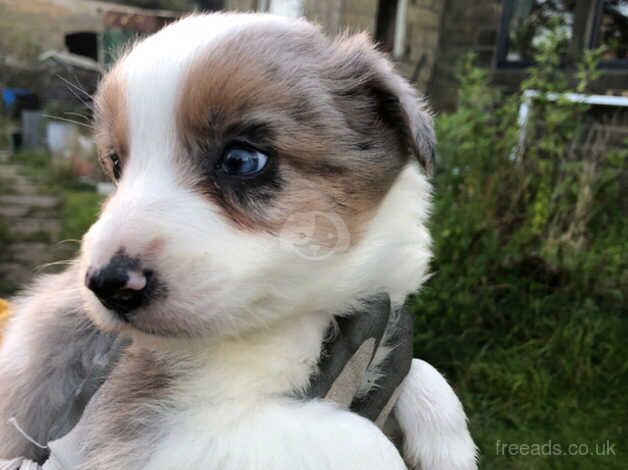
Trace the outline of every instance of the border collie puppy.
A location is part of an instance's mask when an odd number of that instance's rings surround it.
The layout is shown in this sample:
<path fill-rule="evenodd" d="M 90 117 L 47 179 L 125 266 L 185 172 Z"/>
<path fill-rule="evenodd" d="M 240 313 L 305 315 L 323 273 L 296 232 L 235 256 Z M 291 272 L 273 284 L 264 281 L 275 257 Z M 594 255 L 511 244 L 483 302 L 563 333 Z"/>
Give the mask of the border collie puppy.
<path fill-rule="evenodd" d="M 130 336 L 133 342 L 87 407 L 77 429 L 82 441 L 82 468 L 88 470 L 120 469 L 313 470 L 338 469 L 475 469 L 475 451 L 460 402 L 442 377 L 429 365 L 416 359 L 402 384 L 393 411 L 404 436 L 400 453 L 375 423 L 327 401 L 299 398 L 314 376 L 333 313 L 360 311 L 362 300 L 379 291 L 388 294 L 395 309 L 425 281 L 430 255 L 430 237 L 425 225 L 430 203 L 430 186 L 426 175 L 433 153 L 434 139 L 430 116 L 414 92 L 364 34 L 328 40 L 310 23 L 254 14 L 213 14 L 186 17 L 133 46 L 103 79 L 96 96 L 99 157 L 118 187 L 84 238 L 79 261 L 64 274 L 43 279 L 18 305 L 0 357 L 1 420 L 14 416 L 31 436 L 45 438 L 36 428 L 54 427 L 48 416 L 83 374 L 80 364 L 64 366 L 79 347 L 90 360 L 110 345 L 113 336 L 89 343 L 97 328 Z M 30 452 L 13 427 L 1 423 L 0 457 Z M 367 394 L 386 370 L 377 369 L 395 344 L 389 344 L 377 353 L 360 393 Z M 25 418 L 18 407 L 30 410 Z"/>

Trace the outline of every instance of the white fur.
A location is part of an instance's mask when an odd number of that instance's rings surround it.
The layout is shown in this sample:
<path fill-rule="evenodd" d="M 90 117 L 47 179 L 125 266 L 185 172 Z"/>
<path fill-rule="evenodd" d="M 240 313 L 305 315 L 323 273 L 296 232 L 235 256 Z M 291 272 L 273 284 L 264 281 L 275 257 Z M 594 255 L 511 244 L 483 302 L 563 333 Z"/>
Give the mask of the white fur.
<path fill-rule="evenodd" d="M 295 312 L 320 311 L 338 311 L 355 305 L 355 301 L 379 287 L 391 295 L 394 304 L 398 305 L 423 282 L 430 256 L 430 238 L 425 226 L 430 200 L 430 185 L 415 163 L 409 164 L 385 199 L 360 243 L 352 249 L 318 262 L 312 262 L 282 248 L 277 238 L 257 233 L 246 233 L 227 224 L 203 198 L 182 186 L 179 181 L 189 178 L 176 163 L 176 98 L 189 64 L 207 52 L 222 34 L 235 31 L 252 22 L 285 22 L 268 15 L 209 15 L 192 17 L 168 27 L 136 46 L 121 63 L 130 125 L 130 156 L 118 189 L 107 205 L 101 217 L 85 236 L 83 247 L 84 269 L 103 266 L 121 246 L 132 256 L 141 256 L 151 242 L 161 240 L 164 246 L 155 264 L 156 271 L 167 276 L 164 280 L 171 290 L 168 303 L 151 316 L 167 316 L 176 310 L 180 322 L 190 311 L 207 313 L 203 326 L 221 334 L 234 334 Z M 85 294 L 90 307 L 100 325 L 112 327 L 110 315 L 89 292 Z"/>
<path fill-rule="evenodd" d="M 430 254 L 430 236 L 425 226 L 430 200 L 430 185 L 415 163 L 407 165 L 375 213 L 358 245 L 316 263 L 281 248 L 279 240 L 267 234 L 244 232 L 225 222 L 215 207 L 180 183 L 192 177 L 176 164 L 175 108 L 178 92 L 190 64 L 216 44 L 219 37 L 253 22 L 283 22 L 275 17 L 215 15 L 192 17 L 175 24 L 137 45 L 121 63 L 129 123 L 130 155 L 118 189 L 106 206 L 101 217 L 84 238 L 81 263 L 83 269 L 103 266 L 120 247 L 150 263 L 168 287 L 168 295 L 143 322 L 141 314 L 131 331 L 136 341 L 168 351 L 192 353 L 200 367 L 194 378 L 177 381 L 177 412 L 164 416 L 159 439 L 150 443 L 150 461 L 142 463 L 144 469 L 157 470 L 177 468 L 230 469 L 405 469 L 399 453 L 373 423 L 323 402 L 298 403 L 281 396 L 305 387 L 317 361 L 329 314 L 355 305 L 358 300 L 378 289 L 389 292 L 396 307 L 425 280 Z M 472 469 L 473 450 L 459 402 L 439 375 L 431 376 L 414 365 L 404 385 L 396 414 L 408 439 L 408 458 L 425 469 Z M 160 340 L 138 332 L 154 322 L 188 322 L 202 333 L 198 339 Z M 86 288 L 82 290 L 91 316 L 104 328 L 125 328 L 109 314 Z M 150 244 L 159 244 L 159 255 L 148 255 Z"/>
<path fill-rule="evenodd" d="M 305 386 L 319 356 L 322 339 L 327 324 L 317 315 L 284 319 L 275 324 L 273 328 L 218 343 L 200 350 L 197 356 L 205 365 L 204 373 L 180 382 L 176 401 L 181 412 L 167 417 L 164 426 L 173 430 L 156 447 L 156 452 L 144 468 L 148 470 L 165 470 L 171 468 L 189 468 L 230 470 L 251 469 L 285 470 L 300 469 L 322 470 L 342 468 L 348 470 L 405 469 L 402 459 L 392 444 L 372 422 L 323 401 L 304 402 L 285 398 L 285 394 Z"/>
<path fill-rule="evenodd" d="M 173 434 L 163 443 L 145 468 L 151 470 L 164 470 L 172 468 L 195 468 L 229 470 L 253 469 L 258 470 L 330 470 L 335 469 L 358 470 L 405 470 L 405 465 L 396 449 L 373 423 L 348 411 L 338 409 L 330 403 L 318 401 L 300 402 L 279 399 L 257 405 L 252 411 L 238 406 L 229 420 L 217 420 L 215 411 L 204 408 L 194 409 L 179 417 L 182 423 L 176 422 L 181 434 Z M 194 437 L 194 442 L 182 442 L 181 435 Z"/>
<path fill-rule="evenodd" d="M 394 413 L 404 433 L 404 456 L 412 469 L 447 470 L 473 470 L 477 468 L 476 458 L 477 450 L 468 430 L 464 411 L 460 402 L 452 388 L 434 367 L 422 360 L 414 359 L 408 375 L 403 382 L 400 396 L 394 409 Z"/>

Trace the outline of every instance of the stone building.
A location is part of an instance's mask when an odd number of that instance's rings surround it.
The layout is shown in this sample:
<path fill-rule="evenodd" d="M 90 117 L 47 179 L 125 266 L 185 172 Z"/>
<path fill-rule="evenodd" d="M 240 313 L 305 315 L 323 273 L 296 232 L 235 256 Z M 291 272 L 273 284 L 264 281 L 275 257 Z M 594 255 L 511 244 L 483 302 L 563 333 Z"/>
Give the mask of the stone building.
<path fill-rule="evenodd" d="M 595 92 L 603 94 L 628 95 L 628 1 L 622 0 L 225 0 L 211 2 L 214 9 L 268 11 L 295 17 L 304 16 L 318 22 L 331 34 L 344 30 L 367 30 L 392 54 L 402 72 L 427 94 L 436 110 L 451 110 L 456 104 L 456 65 L 461 56 L 471 51 L 475 51 L 479 65 L 489 69 L 495 83 L 515 89 L 525 75 L 526 68 L 530 63 L 530 52 L 534 43 L 543 37 L 551 23 L 557 23 L 565 35 L 563 65 L 569 69 L 584 49 L 606 45 L 607 51 L 601 66 L 604 73 L 595 85 Z"/>
<path fill-rule="evenodd" d="M 456 103 L 456 68 L 459 58 L 471 51 L 476 53 L 478 64 L 490 70 L 494 83 L 516 89 L 530 64 L 530 52 L 534 43 L 543 37 L 550 23 L 558 23 L 566 35 L 562 65 L 573 69 L 574 58 L 580 56 L 583 49 L 605 45 L 608 51 L 601 66 L 604 73 L 593 90 L 599 94 L 628 95 L 628 0 L 190 0 L 201 10 L 265 11 L 293 17 L 304 16 L 319 23 L 329 33 L 366 30 L 392 55 L 402 73 L 429 97 L 434 108 L 440 111 L 453 109 Z M 181 14 L 134 9 L 122 5 L 85 0 L 33 0 L 26 2 L 0 1 L 0 7 L 4 6 L 5 14 L 0 16 L 0 52 L 4 43 L 13 44 L 16 34 L 29 35 L 27 30 L 8 34 L 10 27 L 28 24 L 36 33 L 37 43 L 47 48 L 62 49 L 63 31 L 92 31 L 99 36 L 99 62 L 108 65 L 107 51 L 114 50 L 130 36 L 149 33 Z M 47 28 L 31 26 L 48 21 L 49 11 L 55 13 L 54 34 L 40 37 Z M 44 12 L 38 16 L 14 16 L 22 10 Z M 4 61 L 0 53 L 0 81 L 9 75 L 2 70 Z"/>
<path fill-rule="evenodd" d="M 295 17 L 304 16 L 320 24 L 327 32 L 334 34 L 346 31 L 368 31 L 381 44 L 382 48 L 393 55 L 397 61 L 401 70 L 408 78 L 412 78 L 420 89 L 425 90 L 431 77 L 439 41 L 439 31 L 446 1 L 442 0 L 225 0 L 221 7 L 228 10 L 251 11 L 266 11 Z"/>

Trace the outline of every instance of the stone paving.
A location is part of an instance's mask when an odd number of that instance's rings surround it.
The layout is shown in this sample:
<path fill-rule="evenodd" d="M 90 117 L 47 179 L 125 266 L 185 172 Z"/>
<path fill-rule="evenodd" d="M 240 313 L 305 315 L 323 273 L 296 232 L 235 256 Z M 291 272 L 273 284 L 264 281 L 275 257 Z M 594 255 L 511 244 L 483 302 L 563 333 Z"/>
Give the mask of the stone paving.
<path fill-rule="evenodd" d="M 16 288 L 26 285 L 40 272 L 50 272 L 45 266 L 49 263 L 67 258 L 72 253 L 72 247 L 60 243 L 64 226 L 60 217 L 60 199 L 53 195 L 42 193 L 41 189 L 31 180 L 17 163 L 0 162 L 0 224 L 3 224 L 8 234 L 8 242 L 0 238 L 4 246 L 0 246 L 0 296 L 5 295 Z"/>

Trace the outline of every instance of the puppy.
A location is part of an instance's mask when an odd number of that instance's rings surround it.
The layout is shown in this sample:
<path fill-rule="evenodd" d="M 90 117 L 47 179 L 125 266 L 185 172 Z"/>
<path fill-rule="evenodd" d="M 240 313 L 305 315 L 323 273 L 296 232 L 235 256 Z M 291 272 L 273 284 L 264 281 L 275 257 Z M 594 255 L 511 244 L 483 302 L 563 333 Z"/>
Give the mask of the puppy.
<path fill-rule="evenodd" d="M 332 312 L 359 311 L 361 300 L 376 292 L 386 292 L 396 308 L 424 282 L 430 256 L 430 236 L 425 226 L 430 204 L 430 186 L 426 176 L 435 146 L 430 116 L 411 88 L 363 35 L 328 40 L 310 23 L 254 14 L 213 14 L 188 17 L 133 46 L 103 79 L 95 98 L 97 139 L 101 162 L 118 187 L 84 238 L 79 261 L 64 274 L 46 279 L 19 304 L 0 356 L 0 384 L 7 399 L 0 408 L 1 417 L 21 416 L 30 435 L 44 441 L 52 435 L 37 421 L 59 409 L 63 389 L 71 389 L 89 373 L 78 366 L 114 340 L 106 331 L 129 335 L 133 342 L 87 407 L 77 430 L 83 441 L 81 468 L 88 469 L 395 469 L 475 469 L 475 451 L 460 402 L 442 377 L 428 364 L 415 360 L 399 391 L 393 412 L 404 436 L 403 457 L 374 423 L 325 401 L 298 399 L 315 375 Z M 39 452 L 2 422 L 0 456 Z M 376 387 L 380 368 L 393 344 L 378 351 L 360 392 L 363 396 Z M 69 347 L 87 334 L 99 337 L 85 349 Z M 20 396 L 45 397 L 28 401 L 28 412 L 17 411 Z M 74 353 L 66 359 L 60 339 Z M 58 313 L 69 302 L 79 307 Z"/>

